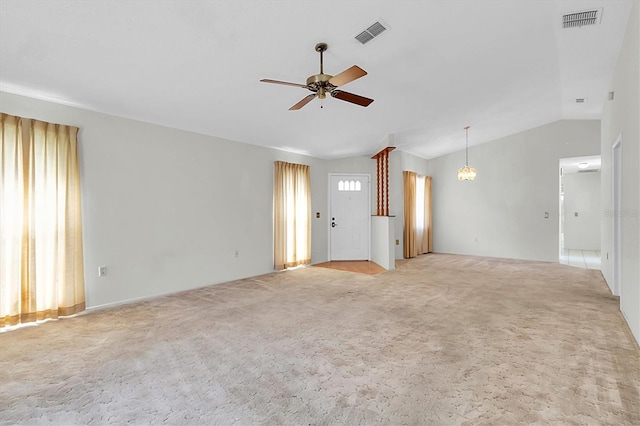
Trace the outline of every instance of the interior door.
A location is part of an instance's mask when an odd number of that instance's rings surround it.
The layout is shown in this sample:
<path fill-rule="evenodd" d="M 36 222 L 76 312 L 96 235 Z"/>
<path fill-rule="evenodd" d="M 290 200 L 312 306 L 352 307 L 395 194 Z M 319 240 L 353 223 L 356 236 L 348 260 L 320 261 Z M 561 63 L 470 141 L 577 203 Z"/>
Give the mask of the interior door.
<path fill-rule="evenodd" d="M 369 260 L 370 246 L 370 176 L 365 174 L 333 175 L 329 178 L 330 210 L 330 260 Z"/>

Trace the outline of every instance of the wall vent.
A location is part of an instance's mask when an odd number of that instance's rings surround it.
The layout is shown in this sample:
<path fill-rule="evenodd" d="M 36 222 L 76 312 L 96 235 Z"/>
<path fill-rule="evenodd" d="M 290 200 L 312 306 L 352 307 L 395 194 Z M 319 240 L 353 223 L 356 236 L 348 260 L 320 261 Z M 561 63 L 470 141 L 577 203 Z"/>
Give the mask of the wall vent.
<path fill-rule="evenodd" d="M 386 30 L 387 30 L 386 26 L 381 23 L 381 21 L 377 21 L 371 25 L 366 29 L 361 32 L 355 37 L 360 43 L 365 44 L 372 40 L 378 36 Z"/>
<path fill-rule="evenodd" d="M 566 14 L 562 16 L 562 27 L 567 28 L 582 27 L 582 26 L 599 24 L 601 20 L 602 13 L 602 9 L 592 9 Z"/>

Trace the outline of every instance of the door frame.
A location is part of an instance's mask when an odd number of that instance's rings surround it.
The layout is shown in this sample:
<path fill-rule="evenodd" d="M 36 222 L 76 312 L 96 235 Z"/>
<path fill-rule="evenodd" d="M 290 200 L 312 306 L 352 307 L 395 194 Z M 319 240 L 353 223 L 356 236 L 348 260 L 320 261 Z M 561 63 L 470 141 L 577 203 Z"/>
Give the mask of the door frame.
<path fill-rule="evenodd" d="M 343 173 L 333 172 L 328 174 L 327 183 L 327 204 L 328 208 L 327 213 L 327 231 L 328 235 L 327 256 L 328 261 L 331 261 L 331 188 L 331 181 L 333 176 L 367 176 L 368 182 L 367 201 L 367 208 L 368 214 L 367 218 L 368 222 L 368 237 L 367 260 L 371 261 L 371 173 Z"/>
<path fill-rule="evenodd" d="M 621 227 L 622 195 L 622 135 L 620 134 L 616 139 L 612 145 L 612 161 L 611 174 L 612 178 L 611 182 L 612 196 L 612 248 L 613 259 L 612 266 L 612 279 L 613 283 L 612 294 L 618 296 L 622 297 L 622 231 Z"/>

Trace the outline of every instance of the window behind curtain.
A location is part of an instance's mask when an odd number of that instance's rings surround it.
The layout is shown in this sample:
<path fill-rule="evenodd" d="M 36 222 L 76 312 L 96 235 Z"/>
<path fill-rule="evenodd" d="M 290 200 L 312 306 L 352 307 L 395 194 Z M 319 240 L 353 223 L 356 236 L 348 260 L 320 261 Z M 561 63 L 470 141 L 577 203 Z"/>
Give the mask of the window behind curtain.
<path fill-rule="evenodd" d="M 415 212 L 416 226 L 416 230 L 418 235 L 422 235 L 424 231 L 425 227 L 425 176 L 418 175 L 416 178 Z"/>
<path fill-rule="evenodd" d="M 85 308 L 79 173 L 77 138 L 78 128 L 0 114 L 0 327 L 77 313 Z"/>
<path fill-rule="evenodd" d="M 280 270 L 304 264 L 311 263 L 311 205 L 310 182 L 310 166 L 276 161 L 274 177 L 274 266 L 276 270 Z"/>
<path fill-rule="evenodd" d="M 419 254 L 428 253 L 432 251 L 432 225 L 431 202 L 431 177 L 419 175 L 417 173 L 409 171 L 403 171 L 404 199 L 404 230 L 403 234 L 404 240 L 403 254 L 405 258 L 415 257 Z"/>

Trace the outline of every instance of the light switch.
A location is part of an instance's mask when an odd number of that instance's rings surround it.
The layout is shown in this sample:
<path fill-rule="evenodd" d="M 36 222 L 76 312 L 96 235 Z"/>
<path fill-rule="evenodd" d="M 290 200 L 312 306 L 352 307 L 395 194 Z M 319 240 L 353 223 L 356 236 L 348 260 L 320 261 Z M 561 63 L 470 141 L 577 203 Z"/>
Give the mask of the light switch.
<path fill-rule="evenodd" d="M 578 217 L 578 212 L 575 212 L 574 215 L 576 217 Z"/>

